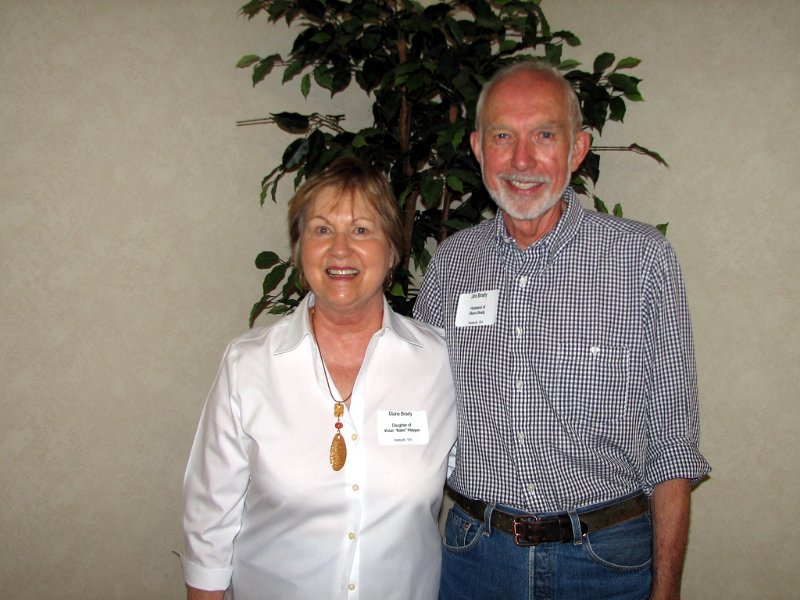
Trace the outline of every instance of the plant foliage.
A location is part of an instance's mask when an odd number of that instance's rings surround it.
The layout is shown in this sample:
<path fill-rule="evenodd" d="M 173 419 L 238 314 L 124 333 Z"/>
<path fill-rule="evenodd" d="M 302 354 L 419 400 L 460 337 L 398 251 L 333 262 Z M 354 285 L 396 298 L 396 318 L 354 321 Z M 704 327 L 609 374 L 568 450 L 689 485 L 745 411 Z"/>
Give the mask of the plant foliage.
<path fill-rule="evenodd" d="M 238 124 L 270 123 L 297 136 L 285 149 L 281 161 L 261 182 L 261 202 L 277 200 L 278 185 L 285 176 L 293 174 L 295 187 L 343 153 L 351 153 L 387 172 L 405 218 L 405 253 L 388 294 L 394 309 L 409 315 L 417 290 L 411 272 L 424 272 L 431 258 L 431 248 L 454 232 L 473 225 L 492 214 L 495 207 L 482 184 L 479 167 L 471 152 L 468 139 L 474 122 L 474 106 L 481 87 L 493 72 L 512 61 L 537 57 L 560 67 L 579 95 L 586 130 L 599 135 L 608 121 L 623 122 L 628 102 L 640 101 L 639 79 L 628 73 L 641 62 L 631 57 L 619 59 L 607 51 L 597 56 L 590 71 L 582 70 L 579 62 L 563 58 L 564 48 L 581 44 L 577 36 L 568 31 L 552 31 L 538 0 L 479 0 L 449 1 L 426 5 L 412 0 L 253 0 L 240 9 L 249 19 L 265 12 L 270 24 L 298 25 L 299 32 L 288 54 L 245 55 L 236 66 L 251 69 L 254 86 L 281 68 L 283 83 L 298 80 L 301 95 L 307 97 L 313 84 L 335 94 L 355 84 L 371 98 L 373 126 L 352 132 L 343 127 L 344 115 L 303 114 L 286 111 Z M 263 310 L 277 315 L 295 307 L 304 293 L 292 265 L 270 250 L 258 255 L 255 266 L 266 271 L 262 298 L 252 307 L 250 325 Z M 606 212 L 605 204 L 590 191 L 599 177 L 599 149 L 594 147 L 571 179 L 577 192 L 593 197 L 596 209 Z M 657 154 L 634 143 L 628 147 L 603 149 L 635 151 L 665 163 Z M 619 204 L 612 211 L 621 215 Z"/>

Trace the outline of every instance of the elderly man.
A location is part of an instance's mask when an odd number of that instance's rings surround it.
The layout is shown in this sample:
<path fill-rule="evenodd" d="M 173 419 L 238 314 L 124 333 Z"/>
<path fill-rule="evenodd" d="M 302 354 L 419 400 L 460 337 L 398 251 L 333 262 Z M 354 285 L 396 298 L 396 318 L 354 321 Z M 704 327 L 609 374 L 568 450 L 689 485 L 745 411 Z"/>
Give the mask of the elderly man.
<path fill-rule="evenodd" d="M 679 265 L 669 243 L 652 227 L 582 209 L 568 182 L 590 148 L 590 136 L 582 130 L 578 99 L 559 71 L 536 60 L 514 64 L 494 76 L 480 94 L 471 146 L 482 168 L 483 180 L 499 209 L 497 217 L 450 237 L 437 251 L 425 277 L 414 311 L 417 318 L 445 329 L 458 396 L 459 443 L 455 470 L 447 483 L 455 503 L 447 519 L 440 599 L 529 599 L 678 598 L 688 529 L 691 485 L 711 470 L 698 449 L 698 414 L 693 346 L 688 311 Z"/>

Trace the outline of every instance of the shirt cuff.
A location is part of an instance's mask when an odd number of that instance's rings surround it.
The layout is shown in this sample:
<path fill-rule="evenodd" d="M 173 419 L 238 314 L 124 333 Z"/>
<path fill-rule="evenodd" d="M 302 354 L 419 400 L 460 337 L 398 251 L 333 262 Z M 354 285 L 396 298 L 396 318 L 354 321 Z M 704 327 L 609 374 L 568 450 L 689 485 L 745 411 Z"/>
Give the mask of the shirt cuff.
<path fill-rule="evenodd" d="M 201 590 L 212 591 L 226 590 L 229 586 L 233 571 L 233 567 L 221 568 L 214 568 L 204 567 L 193 562 L 181 553 L 180 557 L 184 575 L 184 580 L 187 585 Z"/>
<path fill-rule="evenodd" d="M 703 456 L 692 442 L 685 441 L 682 443 L 678 443 L 662 452 L 647 465 L 647 483 L 645 491 L 650 495 L 654 487 L 660 483 L 671 479 L 682 478 L 689 479 L 694 486 L 704 479 L 712 469 Z"/>

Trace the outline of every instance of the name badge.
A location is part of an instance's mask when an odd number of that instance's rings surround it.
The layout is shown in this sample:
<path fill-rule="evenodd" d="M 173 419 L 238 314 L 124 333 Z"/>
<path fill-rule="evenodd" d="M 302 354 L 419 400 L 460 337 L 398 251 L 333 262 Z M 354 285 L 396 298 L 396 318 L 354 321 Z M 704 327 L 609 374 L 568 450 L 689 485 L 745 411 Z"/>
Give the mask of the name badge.
<path fill-rule="evenodd" d="M 377 415 L 378 427 L 378 441 L 380 445 L 426 445 L 429 440 L 429 431 L 426 411 L 416 410 L 400 410 L 390 411 L 378 411 Z"/>
<path fill-rule="evenodd" d="M 496 323 L 499 295 L 499 290 L 489 290 L 477 292 L 460 294 L 458 303 L 455 323 L 456 327 L 462 327 L 485 326 L 492 325 Z"/>

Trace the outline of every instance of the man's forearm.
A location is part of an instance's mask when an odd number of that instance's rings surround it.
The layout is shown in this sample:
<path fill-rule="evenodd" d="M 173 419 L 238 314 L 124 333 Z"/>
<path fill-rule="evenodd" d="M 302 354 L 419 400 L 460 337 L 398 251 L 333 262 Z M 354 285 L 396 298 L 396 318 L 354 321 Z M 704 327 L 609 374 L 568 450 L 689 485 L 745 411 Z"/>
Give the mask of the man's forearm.
<path fill-rule="evenodd" d="M 653 492 L 651 509 L 653 525 L 653 582 L 651 600 L 674 600 L 680 598 L 681 580 L 689 529 L 690 499 L 691 486 L 688 479 L 672 479 L 656 485 Z"/>
<path fill-rule="evenodd" d="M 187 585 L 187 600 L 223 600 L 224 596 L 224 591 L 211 591 L 201 590 Z"/>

